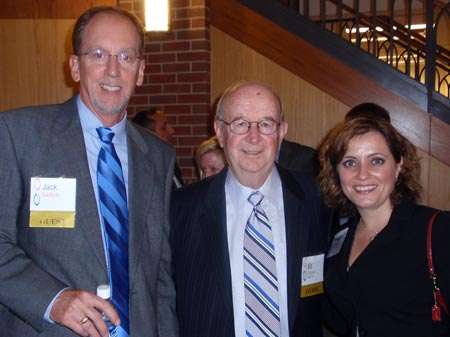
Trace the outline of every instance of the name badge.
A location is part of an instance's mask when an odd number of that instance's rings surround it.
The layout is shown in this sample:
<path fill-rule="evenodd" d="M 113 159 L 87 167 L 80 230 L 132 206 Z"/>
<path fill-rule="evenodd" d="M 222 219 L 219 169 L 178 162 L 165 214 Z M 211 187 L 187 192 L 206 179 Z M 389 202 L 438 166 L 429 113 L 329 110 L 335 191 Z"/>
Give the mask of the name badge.
<path fill-rule="evenodd" d="M 48 178 L 32 177 L 30 187 L 30 227 L 51 228 L 75 228 L 75 212 L 76 190 L 76 178 Z"/>
<path fill-rule="evenodd" d="M 336 233 L 336 234 L 330 247 L 327 256 L 327 258 L 334 256 L 339 253 L 342 247 L 344 241 L 346 237 L 348 231 L 348 227 Z"/>
<path fill-rule="evenodd" d="M 302 298 L 320 294 L 324 293 L 323 292 L 323 280 L 324 258 L 324 254 L 318 254 L 320 255 L 309 256 L 303 258 L 302 267 L 302 280 L 301 293 L 300 297 Z"/>

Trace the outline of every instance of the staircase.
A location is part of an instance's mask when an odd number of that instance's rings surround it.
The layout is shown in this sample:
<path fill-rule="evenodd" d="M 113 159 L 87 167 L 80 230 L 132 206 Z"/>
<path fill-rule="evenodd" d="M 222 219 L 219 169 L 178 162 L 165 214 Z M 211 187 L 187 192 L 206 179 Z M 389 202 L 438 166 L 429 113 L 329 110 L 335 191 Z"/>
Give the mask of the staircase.
<path fill-rule="evenodd" d="M 419 1 L 391 1 L 390 3 L 377 1 L 349 1 L 337 0 L 317 1 L 303 0 L 300 9 L 299 1 L 287 0 L 276 0 L 281 4 L 295 12 L 309 19 L 335 34 L 424 85 L 428 93 L 428 112 L 450 124 L 450 92 L 450 54 L 448 36 L 450 29 L 447 22 L 450 18 L 450 4 L 435 0 Z M 438 109 L 433 102 L 436 98 L 445 103 L 445 109 Z"/>
<path fill-rule="evenodd" d="M 304 16 L 279 1 L 271 0 L 226 0 L 211 0 L 211 24 L 312 84 L 333 97 L 350 107 L 365 101 L 370 101 L 380 104 L 389 110 L 395 126 L 418 147 L 450 166 L 450 125 L 446 123 L 445 116 L 449 115 L 449 99 L 436 92 L 430 93 L 424 84 L 388 65 L 367 51 L 341 38 L 318 22 L 318 18 Z"/>

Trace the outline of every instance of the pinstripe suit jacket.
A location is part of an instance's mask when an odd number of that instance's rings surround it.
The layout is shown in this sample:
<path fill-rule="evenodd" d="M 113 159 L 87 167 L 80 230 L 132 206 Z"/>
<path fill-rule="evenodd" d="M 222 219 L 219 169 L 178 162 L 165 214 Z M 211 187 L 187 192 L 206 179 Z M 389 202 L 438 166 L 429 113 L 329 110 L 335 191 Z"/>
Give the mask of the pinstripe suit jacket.
<path fill-rule="evenodd" d="M 45 310 L 56 294 L 65 287 L 88 290 L 95 293 L 97 284 L 108 283 L 108 274 L 96 201 L 89 171 L 85 146 L 75 97 L 62 104 L 47 106 L 24 108 L 0 114 L 0 179 L 3 183 L 0 194 L 0 334 L 7 337 L 46 336 L 76 336 L 73 332 L 59 325 L 53 325 L 43 320 Z M 177 326 L 174 313 L 175 297 L 170 261 L 168 208 L 175 154 L 172 148 L 148 132 L 127 123 L 127 134 L 129 172 L 130 312 L 131 337 L 177 336 Z M 76 219 L 75 228 L 29 228 L 30 177 L 65 177 L 76 178 Z"/>
<path fill-rule="evenodd" d="M 173 258 L 177 296 L 177 310 L 180 326 L 180 337 L 234 337 L 234 326 L 230 264 L 226 228 L 225 182 L 227 173 L 226 167 L 218 175 L 178 190 L 173 193 L 171 212 Z M 290 336 L 311 337 L 321 337 L 321 295 L 300 299 L 302 257 L 324 253 L 327 246 L 327 237 L 329 213 L 319 198 L 313 179 L 309 176 L 278 168 L 282 183 L 285 213 L 287 252 L 287 271 L 288 309 Z"/>

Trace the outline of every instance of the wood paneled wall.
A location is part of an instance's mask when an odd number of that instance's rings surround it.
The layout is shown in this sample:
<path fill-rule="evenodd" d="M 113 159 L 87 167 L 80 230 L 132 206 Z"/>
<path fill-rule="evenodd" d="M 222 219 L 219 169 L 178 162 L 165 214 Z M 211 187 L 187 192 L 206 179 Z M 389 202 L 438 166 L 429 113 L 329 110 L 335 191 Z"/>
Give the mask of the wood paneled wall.
<path fill-rule="evenodd" d="M 68 64 L 68 58 L 71 52 L 70 37 L 75 20 L 71 19 L 19 19 L 11 20 L 0 20 L 0 40 L 2 44 L 2 51 L 0 55 L 0 71 L 1 75 L 0 90 L 2 98 L 0 102 L 0 111 L 27 105 L 47 104 L 61 102 L 72 96 L 76 87 L 70 76 Z"/>
<path fill-rule="evenodd" d="M 118 0 L 2 0 L 0 6 L 0 19 L 12 19 L 10 18 L 21 19 L 27 18 L 38 19 L 50 18 L 59 19 L 76 19 L 82 12 L 91 7 L 96 6 L 115 6 L 118 4 Z"/>
<path fill-rule="evenodd" d="M 284 104 L 285 115 L 289 125 L 287 139 L 311 146 L 316 147 L 328 130 L 342 120 L 349 107 L 265 57 L 216 28 L 211 27 L 211 81 L 212 105 L 217 99 L 223 90 L 231 83 L 241 79 L 262 81 L 269 84 L 280 96 Z M 450 210 L 450 167 L 431 157 L 425 151 L 418 151 L 422 158 L 422 175 L 421 180 L 425 190 L 422 202 L 434 207 Z"/>
<path fill-rule="evenodd" d="M 217 99 L 225 88 L 233 82 L 241 79 L 262 81 L 270 85 L 280 96 L 284 105 L 285 115 L 289 125 L 287 138 L 312 147 L 317 147 L 319 142 L 330 128 L 343 119 L 348 107 L 280 66 L 219 30 L 211 27 L 211 80 L 212 86 L 211 91 L 213 100 Z"/>
<path fill-rule="evenodd" d="M 0 56 L 0 72 L 1 76 L 0 85 L 1 98 L 0 103 L 0 111 L 6 110 L 20 106 L 57 103 L 65 100 L 72 96 L 77 90 L 77 85 L 72 81 L 69 70 L 68 59 L 72 51 L 71 44 L 71 34 L 76 20 L 82 12 L 93 6 L 108 5 L 118 5 L 118 0 L 46 0 L 2 0 L 0 6 L 0 38 L 2 49 Z"/>

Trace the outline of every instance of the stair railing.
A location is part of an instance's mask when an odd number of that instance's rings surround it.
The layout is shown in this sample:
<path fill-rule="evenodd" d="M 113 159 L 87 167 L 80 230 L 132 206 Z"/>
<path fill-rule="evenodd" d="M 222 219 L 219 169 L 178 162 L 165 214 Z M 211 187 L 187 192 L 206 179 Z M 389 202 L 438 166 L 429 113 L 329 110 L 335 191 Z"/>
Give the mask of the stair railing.
<path fill-rule="evenodd" d="M 450 99 L 450 34 L 450 1 L 445 2 L 434 0 L 419 1 L 415 0 L 397 0 L 386 1 L 386 8 L 381 8 L 376 1 L 360 0 L 295 0 L 277 0 L 285 6 L 312 20 L 419 82 L 427 87 L 429 102 L 436 91 L 445 97 Z M 440 44 L 438 38 L 441 34 L 446 47 Z M 418 21 L 423 25 L 416 30 Z"/>

